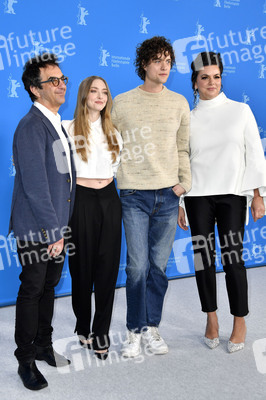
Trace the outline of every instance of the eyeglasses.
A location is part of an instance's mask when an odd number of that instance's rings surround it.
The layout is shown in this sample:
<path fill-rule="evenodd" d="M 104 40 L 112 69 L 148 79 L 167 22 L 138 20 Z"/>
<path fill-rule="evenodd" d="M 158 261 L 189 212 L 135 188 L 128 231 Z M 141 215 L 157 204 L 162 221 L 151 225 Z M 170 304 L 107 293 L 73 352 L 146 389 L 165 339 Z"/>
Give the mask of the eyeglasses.
<path fill-rule="evenodd" d="M 38 82 L 41 84 L 51 82 L 55 87 L 59 86 L 60 82 L 60 79 L 66 86 L 68 82 L 68 77 L 67 77 L 63 75 L 61 75 L 63 76 L 59 78 L 57 77 L 51 77 L 46 81 Z"/>

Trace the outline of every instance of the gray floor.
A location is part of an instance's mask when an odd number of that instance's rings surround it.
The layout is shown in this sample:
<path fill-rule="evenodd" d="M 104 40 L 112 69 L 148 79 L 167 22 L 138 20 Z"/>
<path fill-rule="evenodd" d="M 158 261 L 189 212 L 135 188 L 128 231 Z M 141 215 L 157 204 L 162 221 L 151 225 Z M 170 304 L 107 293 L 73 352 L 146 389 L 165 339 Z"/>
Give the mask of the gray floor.
<path fill-rule="evenodd" d="M 1 331 L 0 336 L 1 350 L 0 400 L 48 399 L 53 400 L 82 399 L 121 400 L 166 400 L 170 399 L 187 400 L 225 400 L 266 399 L 266 267 L 248 269 L 249 284 L 250 313 L 246 320 L 248 329 L 245 349 L 239 353 L 228 354 L 226 348 L 227 341 L 232 327 L 232 318 L 229 312 L 223 272 L 217 275 L 219 306 L 219 317 L 221 345 L 216 350 L 209 350 L 202 341 L 205 325 L 205 315 L 201 312 L 194 278 L 177 279 L 169 282 L 169 287 L 165 301 L 163 319 L 159 330 L 169 345 L 169 354 L 161 356 L 153 356 L 144 352 L 137 359 L 126 360 L 121 358 L 120 353 L 121 344 L 125 336 L 125 288 L 117 289 L 116 293 L 112 326 L 111 325 L 112 341 L 111 354 L 105 362 L 96 359 L 91 352 L 80 348 L 73 333 L 74 319 L 71 306 L 71 297 L 56 299 L 54 321 L 54 347 L 72 360 L 71 365 L 60 370 L 49 366 L 44 362 L 36 362 L 48 381 L 49 387 L 37 392 L 32 392 L 24 388 L 17 373 L 17 364 L 13 354 L 14 348 L 13 335 L 14 315 L 15 307 L 0 308 Z"/>

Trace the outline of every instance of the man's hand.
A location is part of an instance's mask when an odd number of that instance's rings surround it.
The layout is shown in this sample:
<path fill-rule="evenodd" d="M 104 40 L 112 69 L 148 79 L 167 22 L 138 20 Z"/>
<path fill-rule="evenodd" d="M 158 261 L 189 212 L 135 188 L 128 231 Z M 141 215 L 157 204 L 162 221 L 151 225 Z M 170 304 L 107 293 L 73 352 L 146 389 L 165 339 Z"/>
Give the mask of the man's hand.
<path fill-rule="evenodd" d="M 64 247 L 64 238 L 63 238 L 58 241 L 49 245 L 47 250 L 49 255 L 55 258 L 56 257 L 60 255 Z"/>
<path fill-rule="evenodd" d="M 188 230 L 188 227 L 186 226 L 185 213 L 184 209 L 183 208 L 179 206 L 178 219 L 178 221 L 177 221 L 180 228 L 186 231 Z"/>
<path fill-rule="evenodd" d="M 184 188 L 179 184 L 178 184 L 176 185 L 172 188 L 172 189 L 176 195 L 177 196 L 179 197 L 186 192 Z"/>

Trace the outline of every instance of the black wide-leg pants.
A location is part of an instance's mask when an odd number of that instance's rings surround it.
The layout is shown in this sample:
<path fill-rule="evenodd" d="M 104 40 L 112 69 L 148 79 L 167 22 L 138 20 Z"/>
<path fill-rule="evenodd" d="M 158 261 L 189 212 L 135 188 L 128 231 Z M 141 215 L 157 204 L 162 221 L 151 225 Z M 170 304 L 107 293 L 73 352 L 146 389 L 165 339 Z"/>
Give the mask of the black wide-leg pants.
<path fill-rule="evenodd" d="M 248 291 L 246 271 L 242 257 L 243 245 L 244 228 L 246 212 L 246 197 L 234 195 L 214 195 L 216 196 L 185 197 L 185 204 L 191 231 L 194 253 L 194 260 L 196 279 L 203 312 L 211 312 L 217 309 L 216 277 L 215 262 L 215 221 L 217 225 L 221 251 L 221 260 L 225 274 L 226 284 L 230 307 L 230 312 L 235 316 L 242 317 L 248 314 Z"/>
<path fill-rule="evenodd" d="M 76 317 L 76 325 L 75 332 L 87 338 L 92 336 L 94 349 L 104 349 L 109 347 L 110 341 L 108 334 L 111 320 L 114 295 L 119 266 L 121 243 L 121 203 L 115 187 L 114 180 L 108 185 L 101 189 L 91 189 L 77 184 L 74 209 L 70 224 L 72 231 L 72 240 L 75 246 L 75 253 L 69 257 L 69 267 L 72 280 L 72 304 L 74 313 Z M 95 295 L 95 312 L 91 327 L 91 301 L 93 286 Z"/>

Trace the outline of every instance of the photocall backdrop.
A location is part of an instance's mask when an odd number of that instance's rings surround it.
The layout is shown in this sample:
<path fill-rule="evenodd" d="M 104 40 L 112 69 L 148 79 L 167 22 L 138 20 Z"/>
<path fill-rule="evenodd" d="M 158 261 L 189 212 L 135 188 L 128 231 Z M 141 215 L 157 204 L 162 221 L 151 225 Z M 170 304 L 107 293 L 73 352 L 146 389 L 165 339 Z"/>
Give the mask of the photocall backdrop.
<path fill-rule="evenodd" d="M 12 162 L 12 141 L 14 132 L 19 121 L 28 111 L 31 106 L 31 101 L 23 86 L 21 79 L 23 66 L 29 58 L 45 50 L 57 53 L 60 61 L 62 71 L 69 79 L 65 104 L 59 109 L 63 119 L 72 119 L 75 106 L 79 83 L 89 75 L 100 75 L 108 81 L 113 96 L 131 89 L 142 83 L 135 73 L 134 62 L 136 44 L 155 35 L 162 35 L 170 39 L 175 49 L 177 62 L 172 71 L 166 85 L 169 89 L 183 94 L 188 100 L 192 109 L 193 96 L 190 80 L 190 63 L 199 51 L 212 50 L 221 52 L 225 66 L 223 77 L 223 90 L 229 98 L 249 104 L 255 115 L 258 124 L 263 145 L 266 151 L 266 113 L 265 109 L 266 87 L 266 0 L 260 0 L 138 0 L 121 2 L 121 0 L 104 0 L 92 1 L 86 0 L 58 1 L 14 0 L 0 0 L 0 108 L 1 112 L 0 149 L 1 191 L 0 226 L 0 306 L 14 304 L 19 286 L 19 276 L 21 269 L 17 258 L 15 241 L 12 235 L 7 238 L 12 191 L 15 172 Z M 194 275 L 193 256 L 190 234 L 177 229 L 176 238 L 167 268 L 168 278 L 174 278 Z M 258 266 L 265 265 L 266 255 L 266 232 L 265 217 L 255 225 L 251 219 L 246 232 L 243 256 L 247 266 Z M 58 295 L 69 294 L 71 290 L 70 277 L 66 261 L 61 280 L 56 291 Z M 125 283 L 126 245 L 123 235 L 120 269 L 117 284 L 122 287 Z M 141 162 L 141 150 L 136 146 L 134 156 L 135 162 Z M 222 269 L 219 259 L 220 252 L 218 247 L 217 256 L 217 269 Z"/>

